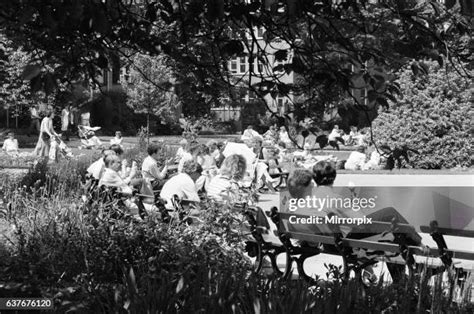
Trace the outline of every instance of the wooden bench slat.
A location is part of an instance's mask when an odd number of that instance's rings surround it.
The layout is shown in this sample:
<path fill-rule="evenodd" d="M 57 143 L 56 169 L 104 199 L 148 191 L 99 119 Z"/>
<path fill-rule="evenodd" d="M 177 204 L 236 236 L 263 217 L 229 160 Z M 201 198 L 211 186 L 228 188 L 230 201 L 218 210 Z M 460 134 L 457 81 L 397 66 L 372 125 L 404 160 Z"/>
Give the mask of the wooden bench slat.
<path fill-rule="evenodd" d="M 393 253 L 399 253 L 399 245 L 392 243 L 385 243 L 345 238 L 342 240 L 344 244 L 353 248 L 361 248 L 373 250 L 387 251 Z M 294 239 L 316 243 L 320 243 L 334 245 L 335 241 L 333 237 L 321 235 L 312 235 L 303 233 L 291 232 L 286 233 Z M 408 248 L 413 254 L 418 255 L 435 257 L 439 256 L 439 250 L 435 248 L 429 248 L 429 251 L 425 252 L 424 248 L 416 246 L 409 246 Z M 448 249 L 447 251 L 452 253 L 454 258 L 472 260 L 474 260 L 474 252 L 456 250 Z"/>

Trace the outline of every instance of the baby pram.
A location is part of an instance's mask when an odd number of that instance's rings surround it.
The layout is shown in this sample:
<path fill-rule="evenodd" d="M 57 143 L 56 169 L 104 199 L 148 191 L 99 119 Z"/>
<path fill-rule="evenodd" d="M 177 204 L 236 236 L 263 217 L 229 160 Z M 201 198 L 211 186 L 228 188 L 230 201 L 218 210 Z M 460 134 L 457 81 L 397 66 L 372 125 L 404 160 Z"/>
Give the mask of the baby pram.
<path fill-rule="evenodd" d="M 56 162 L 58 161 L 60 157 L 67 159 L 71 159 L 73 157 L 72 150 L 62 141 L 60 137 L 56 137 L 51 141 L 49 155 L 49 161 L 52 162 Z"/>
<path fill-rule="evenodd" d="M 94 133 L 98 130 L 102 128 L 100 127 L 94 127 L 84 126 L 80 125 L 79 127 L 78 125 L 78 134 L 82 144 L 80 148 L 90 149 L 94 148 L 98 148 L 102 147 L 103 143 L 101 141 Z"/>

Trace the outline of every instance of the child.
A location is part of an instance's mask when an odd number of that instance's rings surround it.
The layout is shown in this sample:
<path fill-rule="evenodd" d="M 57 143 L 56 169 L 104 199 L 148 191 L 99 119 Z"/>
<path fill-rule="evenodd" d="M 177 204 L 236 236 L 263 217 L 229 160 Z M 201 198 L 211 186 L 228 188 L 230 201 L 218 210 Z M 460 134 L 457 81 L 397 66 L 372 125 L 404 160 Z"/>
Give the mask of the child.
<path fill-rule="evenodd" d="M 116 131 L 115 133 L 115 137 L 110 140 L 110 145 L 115 145 L 113 144 L 119 145 L 123 148 L 122 142 L 123 140 L 122 135 L 120 131 Z"/>
<path fill-rule="evenodd" d="M 9 155 L 15 156 L 19 154 L 19 150 L 17 138 L 16 140 L 13 132 L 9 132 L 3 144 L 2 149 L 3 150 Z"/>

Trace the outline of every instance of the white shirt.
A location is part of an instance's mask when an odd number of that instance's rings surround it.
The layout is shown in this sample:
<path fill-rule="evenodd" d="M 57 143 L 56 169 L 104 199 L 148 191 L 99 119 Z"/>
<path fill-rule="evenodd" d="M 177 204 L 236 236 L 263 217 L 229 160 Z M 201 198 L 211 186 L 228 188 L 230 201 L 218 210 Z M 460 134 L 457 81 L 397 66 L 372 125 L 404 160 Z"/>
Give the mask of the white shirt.
<path fill-rule="evenodd" d="M 67 131 L 69 124 L 69 112 L 66 108 L 62 110 L 61 117 L 61 130 L 63 131 Z"/>
<path fill-rule="evenodd" d="M 362 169 L 365 163 L 366 158 L 366 154 L 359 152 L 355 151 L 350 154 L 350 155 L 348 159 L 345 164 L 345 169 L 350 170 L 357 170 Z"/>
<path fill-rule="evenodd" d="M 163 179 L 166 175 L 167 166 L 161 171 L 160 171 L 156 161 L 152 156 L 148 156 L 143 160 L 142 167 L 142 176 L 144 179 L 152 181 L 158 179 Z"/>
<path fill-rule="evenodd" d="M 42 135 L 42 133 L 46 133 L 51 137 L 55 136 L 56 134 L 55 130 L 54 132 L 52 121 L 51 118 L 47 117 L 46 117 L 41 121 L 40 130 L 40 138 Z"/>
<path fill-rule="evenodd" d="M 288 133 L 285 129 L 284 131 L 280 131 L 279 133 L 279 137 L 280 141 L 282 141 L 284 143 L 290 143 L 291 141 L 289 137 Z"/>
<path fill-rule="evenodd" d="M 189 175 L 185 173 L 179 173 L 173 177 L 168 180 L 164 185 L 159 196 L 167 201 L 166 208 L 173 209 L 171 201 L 173 195 L 177 195 L 181 201 L 182 199 L 199 202 L 200 200 L 196 188 L 195 183 Z"/>
<path fill-rule="evenodd" d="M 189 161 L 194 159 L 192 155 L 190 153 L 186 152 L 184 152 L 183 155 L 180 160 L 178 166 L 178 172 L 182 172 L 184 164 L 187 161 Z"/>
<path fill-rule="evenodd" d="M 339 129 L 333 129 L 329 135 L 328 138 L 329 141 L 336 141 L 337 136 L 338 137 L 341 137 L 341 134 Z"/>
<path fill-rule="evenodd" d="M 110 140 L 110 145 L 118 145 L 122 146 L 123 137 L 121 138 L 119 138 L 115 137 Z"/>
<path fill-rule="evenodd" d="M 175 160 L 175 161 L 179 162 L 183 156 L 183 155 L 185 152 L 184 148 L 183 147 L 179 147 L 176 153 Z"/>
<path fill-rule="evenodd" d="M 99 180 L 100 179 L 105 168 L 105 164 L 103 159 L 101 156 L 101 158 L 94 162 L 87 168 L 87 172 L 93 176 L 94 178 Z"/>
<path fill-rule="evenodd" d="M 243 133 L 241 137 L 241 140 L 249 140 L 254 138 L 258 138 L 262 140 L 263 140 L 263 137 L 256 131 L 252 129 L 246 129 Z"/>
<path fill-rule="evenodd" d="M 233 201 L 237 200 L 239 191 L 238 183 L 221 175 L 218 175 L 213 178 L 207 186 L 206 189 L 208 197 L 215 199 L 217 201 L 223 201 L 229 199 Z"/>
<path fill-rule="evenodd" d="M 30 110 L 31 118 L 36 119 L 40 119 L 40 118 L 36 109 L 37 108 L 31 107 Z"/>
<path fill-rule="evenodd" d="M 103 185 L 113 187 L 118 187 L 122 193 L 128 194 L 132 194 L 132 188 L 122 179 L 118 173 L 110 168 L 105 168 L 105 169 L 101 178 L 99 182 L 99 186 Z"/>
<path fill-rule="evenodd" d="M 7 138 L 4 142 L 2 148 L 2 149 L 6 151 L 6 153 L 17 153 L 19 149 L 18 147 L 18 143 L 17 139 L 13 139 Z"/>

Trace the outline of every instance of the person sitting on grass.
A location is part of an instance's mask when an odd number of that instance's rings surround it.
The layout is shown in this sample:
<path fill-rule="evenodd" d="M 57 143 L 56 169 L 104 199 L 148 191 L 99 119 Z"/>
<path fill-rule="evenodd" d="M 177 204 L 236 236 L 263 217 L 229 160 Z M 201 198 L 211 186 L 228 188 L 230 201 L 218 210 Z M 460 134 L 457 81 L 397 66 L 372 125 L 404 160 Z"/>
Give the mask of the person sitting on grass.
<path fill-rule="evenodd" d="M 252 125 L 248 125 L 246 130 L 243 133 L 241 137 L 241 140 L 245 142 L 246 141 L 253 140 L 254 138 L 258 138 L 262 140 L 263 140 L 263 138 L 258 132 L 254 130 Z"/>
<path fill-rule="evenodd" d="M 166 205 L 164 206 L 168 209 L 174 209 L 172 203 L 172 199 L 176 194 L 180 200 L 184 200 L 196 202 L 200 202 L 200 200 L 196 187 L 195 183 L 200 176 L 202 172 L 202 168 L 195 160 L 189 160 L 183 163 L 183 171 L 169 179 L 163 186 L 160 195 L 162 199 L 166 200 Z"/>
<path fill-rule="evenodd" d="M 339 142 L 343 143 L 344 145 L 344 141 L 342 137 L 343 131 L 339 129 L 339 127 L 338 125 L 334 125 L 334 127 L 331 132 L 328 136 L 328 144 L 334 148 L 335 148 L 338 150 L 340 150 L 338 143 Z"/>
<path fill-rule="evenodd" d="M 207 187 L 207 195 L 211 198 L 219 202 L 226 201 L 230 203 L 234 203 L 241 200 L 241 196 L 240 185 L 246 172 L 247 164 L 245 158 L 241 155 L 233 154 L 224 159 L 218 175 L 211 180 Z"/>
<path fill-rule="evenodd" d="M 9 132 L 6 139 L 5 139 L 3 144 L 2 149 L 6 154 L 11 156 L 15 156 L 19 155 L 19 148 L 17 139 L 15 139 L 15 136 L 13 132 Z"/>
<path fill-rule="evenodd" d="M 351 153 L 344 166 L 345 170 L 361 170 L 364 166 L 366 162 L 366 154 L 365 156 L 366 147 L 364 146 L 359 146 L 356 151 L 351 152 Z"/>
<path fill-rule="evenodd" d="M 121 133 L 120 131 L 116 131 L 115 133 L 115 137 L 110 140 L 110 145 L 118 145 L 123 148 L 122 141 L 123 143 L 123 138 Z"/>

